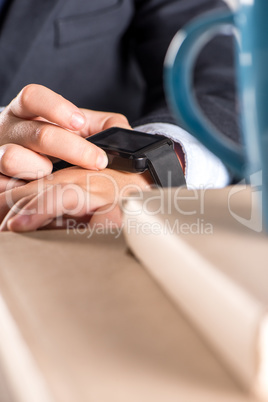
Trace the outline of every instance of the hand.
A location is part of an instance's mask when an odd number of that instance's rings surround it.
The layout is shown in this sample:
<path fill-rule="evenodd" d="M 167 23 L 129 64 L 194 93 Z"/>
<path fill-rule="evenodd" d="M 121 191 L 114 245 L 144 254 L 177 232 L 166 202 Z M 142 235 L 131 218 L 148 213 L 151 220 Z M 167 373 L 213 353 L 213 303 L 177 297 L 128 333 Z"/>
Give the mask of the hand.
<path fill-rule="evenodd" d="M 0 193 L 2 193 L 8 190 L 9 189 L 20 186 L 25 185 L 27 182 L 23 180 L 16 179 L 11 181 L 10 178 L 10 177 L 0 174 Z M 0 153 L 1 151 L 1 146 L 0 148 Z"/>
<path fill-rule="evenodd" d="M 101 149 L 90 143 L 83 138 L 113 126 L 118 126 L 131 129 L 125 116 L 118 114 L 79 109 L 61 96 L 43 86 L 32 84 L 23 88 L 16 98 L 10 103 L 0 115 L 0 171 L 3 175 L 28 180 L 33 180 L 50 174 L 52 170 L 52 163 L 49 157 L 63 159 L 70 163 L 84 168 L 98 170 L 107 167 L 107 156 Z M 4 185 L 1 190 L 5 190 Z"/>
<path fill-rule="evenodd" d="M 64 228 L 70 219 L 80 222 L 90 222 L 91 224 L 101 222 L 105 223 L 106 219 L 120 226 L 121 220 L 118 205 L 119 201 L 132 191 L 143 191 L 149 188 L 151 181 L 150 175 L 146 172 L 143 174 L 127 173 L 106 169 L 101 172 L 92 171 L 73 167 L 56 172 L 49 176 L 29 183 L 23 186 L 12 189 L 0 195 L 0 222 L 2 222 L 0 229 L 3 231 L 7 230 L 19 232 L 30 231 L 43 227 L 50 228 Z"/>

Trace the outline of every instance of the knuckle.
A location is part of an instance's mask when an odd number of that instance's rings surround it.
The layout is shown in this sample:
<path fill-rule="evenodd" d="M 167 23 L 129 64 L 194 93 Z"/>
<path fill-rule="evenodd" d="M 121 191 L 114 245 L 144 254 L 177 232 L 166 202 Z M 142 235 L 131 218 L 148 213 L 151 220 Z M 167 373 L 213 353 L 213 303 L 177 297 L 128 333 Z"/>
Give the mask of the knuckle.
<path fill-rule="evenodd" d="M 116 113 L 112 115 L 111 118 L 111 119 L 116 121 L 119 122 L 126 124 L 129 124 L 128 120 L 126 116 L 120 113 Z"/>
<path fill-rule="evenodd" d="M 122 120 L 123 122 L 128 123 L 128 120 L 126 116 L 122 114 L 119 113 L 115 115 L 118 119 L 118 120 Z"/>
<path fill-rule="evenodd" d="M 118 113 L 112 113 L 107 119 L 105 123 L 105 127 L 103 128 L 114 126 L 119 126 L 130 127 L 127 117 L 125 115 Z"/>
<path fill-rule="evenodd" d="M 50 140 L 52 133 L 53 130 L 51 126 L 47 124 L 42 124 L 36 131 L 36 143 L 41 150 L 46 148 Z"/>
<path fill-rule="evenodd" d="M 23 108 L 28 108 L 31 102 L 31 100 L 37 89 L 37 85 L 35 84 L 28 84 L 28 85 L 24 87 L 21 91 L 18 96 L 20 105 Z"/>

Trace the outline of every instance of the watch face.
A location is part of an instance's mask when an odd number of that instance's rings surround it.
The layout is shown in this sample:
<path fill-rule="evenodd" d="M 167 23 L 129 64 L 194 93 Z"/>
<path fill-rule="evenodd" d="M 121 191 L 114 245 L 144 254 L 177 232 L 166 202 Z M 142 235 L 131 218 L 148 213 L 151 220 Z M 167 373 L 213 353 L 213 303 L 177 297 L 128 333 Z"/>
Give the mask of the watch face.
<path fill-rule="evenodd" d="M 141 151 L 145 148 L 152 146 L 158 143 L 163 141 L 167 141 L 166 137 L 156 135 L 152 135 L 140 132 L 129 130 L 117 128 L 113 128 L 97 134 L 88 138 L 89 141 L 100 147 L 106 149 L 113 150 L 129 154 L 133 154 Z"/>
<path fill-rule="evenodd" d="M 164 136 L 158 135 L 153 135 L 136 131 L 114 127 L 87 138 L 86 139 L 101 148 L 106 152 L 108 159 L 108 168 L 115 169 L 120 171 L 136 173 L 142 173 L 149 170 L 155 183 L 162 186 L 170 186 L 170 181 L 167 172 L 174 171 L 176 174 L 172 177 L 176 177 L 178 171 L 182 171 L 176 155 L 173 149 L 173 142 Z M 67 162 L 61 161 L 54 164 L 53 172 L 70 166 Z M 173 180 L 171 185 L 181 185 L 182 179 L 177 180 Z M 183 180 L 184 177 L 182 172 Z"/>

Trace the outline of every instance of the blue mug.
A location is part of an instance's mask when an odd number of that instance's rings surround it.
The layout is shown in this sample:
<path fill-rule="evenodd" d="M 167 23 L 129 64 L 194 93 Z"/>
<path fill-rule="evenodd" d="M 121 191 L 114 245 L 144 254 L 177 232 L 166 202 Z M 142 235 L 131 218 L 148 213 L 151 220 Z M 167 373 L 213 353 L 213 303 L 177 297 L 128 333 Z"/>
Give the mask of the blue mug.
<path fill-rule="evenodd" d="M 184 127 L 225 163 L 239 177 L 260 177 L 254 173 L 262 172 L 262 202 L 266 207 L 268 199 L 268 25 L 267 21 L 268 11 L 268 0 L 240 0 L 236 12 L 220 12 L 207 14 L 195 20 L 177 33 L 170 45 L 165 62 L 165 87 L 169 103 L 180 121 L 184 123 Z M 238 88 L 240 102 L 242 111 L 241 116 L 241 121 L 244 146 L 240 147 L 222 135 L 206 118 L 199 107 L 192 91 L 193 70 L 196 59 L 203 46 L 218 33 L 235 33 L 237 40 L 236 59 Z M 264 208 L 264 223 L 268 230 L 268 208 Z"/>

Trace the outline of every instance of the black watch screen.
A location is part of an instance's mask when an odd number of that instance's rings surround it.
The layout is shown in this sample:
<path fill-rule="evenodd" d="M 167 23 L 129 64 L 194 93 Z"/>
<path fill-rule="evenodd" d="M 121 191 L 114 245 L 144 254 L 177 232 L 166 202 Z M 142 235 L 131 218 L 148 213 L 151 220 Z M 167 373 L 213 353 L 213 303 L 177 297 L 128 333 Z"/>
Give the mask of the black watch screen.
<path fill-rule="evenodd" d="M 182 168 L 175 153 L 173 141 L 166 137 L 161 135 L 154 135 L 132 130 L 123 129 L 123 128 L 113 127 L 85 139 L 101 148 L 106 152 L 108 159 L 108 168 L 114 169 L 127 172 L 138 173 L 142 173 L 149 170 L 155 183 L 163 187 L 171 187 L 185 185 L 185 180 Z M 64 161 L 55 162 L 53 171 L 56 171 L 73 165 Z"/>
<path fill-rule="evenodd" d="M 156 144 L 159 144 L 159 141 L 167 141 L 167 137 L 156 135 L 156 136 L 141 132 L 119 128 L 115 127 L 104 131 L 87 138 L 88 141 L 93 143 L 103 149 L 112 150 L 131 154 L 139 152 L 145 148 L 150 147 Z"/>

